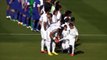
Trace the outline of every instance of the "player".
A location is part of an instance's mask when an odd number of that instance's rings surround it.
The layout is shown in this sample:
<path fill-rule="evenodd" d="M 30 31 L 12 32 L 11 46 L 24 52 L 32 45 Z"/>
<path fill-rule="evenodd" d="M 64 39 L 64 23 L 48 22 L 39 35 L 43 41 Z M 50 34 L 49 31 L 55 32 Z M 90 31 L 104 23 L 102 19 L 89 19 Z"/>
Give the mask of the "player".
<path fill-rule="evenodd" d="M 54 40 L 56 39 L 54 35 L 53 37 L 54 34 L 58 32 L 58 27 L 56 27 L 52 25 L 50 25 L 50 26 L 46 31 L 47 37 L 46 41 L 46 45 L 48 53 L 48 55 L 53 56 L 53 54 L 57 55 L 59 54 L 55 52 L 55 48 L 56 46 L 55 42 L 58 42 Z M 50 51 L 51 49 L 51 43 L 52 45 L 52 52 Z"/>
<path fill-rule="evenodd" d="M 38 23 L 40 16 L 40 1 L 38 0 L 34 0 L 32 14 L 33 12 L 32 17 L 32 21 L 33 19 L 32 25 L 32 29 L 30 30 L 34 30 L 38 31 L 39 25 L 38 27 Z"/>
<path fill-rule="evenodd" d="M 65 51 L 70 52 L 68 51 L 69 47 L 69 40 L 68 39 L 64 39 L 63 41 L 62 39 L 62 51 L 65 52 Z M 64 25 L 64 28 L 62 32 L 62 36 L 63 38 L 66 37 L 69 33 L 69 31 L 67 29 L 67 25 Z"/>
<path fill-rule="evenodd" d="M 6 18 L 11 18 L 10 13 L 10 4 L 12 4 L 8 2 L 10 2 L 10 0 L 6 0 L 7 4 L 6 16 Z"/>
<path fill-rule="evenodd" d="M 75 48 L 74 45 L 75 47 L 76 38 L 77 38 L 79 34 L 78 33 L 75 29 L 73 23 L 70 23 L 69 26 L 70 27 L 69 34 L 65 37 L 62 39 L 68 39 L 69 41 L 69 48 L 70 56 L 74 56 L 74 52 Z"/>
<path fill-rule="evenodd" d="M 46 33 L 47 33 L 46 47 L 47 47 L 48 55 L 53 56 L 54 53 L 55 55 L 59 55 L 55 52 L 55 43 L 52 41 L 51 38 L 55 39 L 53 37 L 50 37 L 50 34 L 52 35 L 54 33 L 54 31 L 52 32 L 52 28 L 50 27 L 47 29 Z M 51 42 L 52 42 L 52 53 L 51 52 L 50 50 L 51 50 Z M 53 54 L 52 53 L 53 53 Z"/>
<path fill-rule="evenodd" d="M 70 32 L 69 39 L 70 43 L 69 41 L 70 51 L 70 56 L 74 56 L 74 52 L 75 48 L 74 45 L 75 47 L 75 42 L 79 34 L 78 33 L 75 29 L 73 24 L 71 23 L 69 24 L 70 28 Z"/>
<path fill-rule="evenodd" d="M 46 53 L 45 49 L 44 51 L 44 47 L 46 44 L 46 31 L 48 27 L 48 24 L 47 23 L 50 16 L 51 18 L 51 16 L 47 10 L 46 13 L 43 13 L 40 18 L 39 21 L 40 19 L 39 23 L 41 27 L 41 30 L 40 31 L 42 40 L 41 41 L 41 51 L 42 53 Z"/>

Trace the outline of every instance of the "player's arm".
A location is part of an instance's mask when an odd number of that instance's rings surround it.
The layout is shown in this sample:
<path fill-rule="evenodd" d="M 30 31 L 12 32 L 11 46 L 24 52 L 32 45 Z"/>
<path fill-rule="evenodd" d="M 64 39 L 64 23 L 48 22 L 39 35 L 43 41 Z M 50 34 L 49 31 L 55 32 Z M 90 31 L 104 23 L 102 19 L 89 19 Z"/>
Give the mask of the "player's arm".
<path fill-rule="evenodd" d="M 53 35 L 55 33 L 51 32 L 50 33 L 50 37 L 54 40 L 55 39 Z"/>

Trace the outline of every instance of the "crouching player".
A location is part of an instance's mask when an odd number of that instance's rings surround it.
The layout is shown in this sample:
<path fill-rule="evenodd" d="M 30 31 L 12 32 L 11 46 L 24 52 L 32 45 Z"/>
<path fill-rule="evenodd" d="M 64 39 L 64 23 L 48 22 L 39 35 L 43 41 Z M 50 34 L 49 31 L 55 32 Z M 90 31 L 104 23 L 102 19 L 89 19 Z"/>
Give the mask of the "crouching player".
<path fill-rule="evenodd" d="M 62 52 L 70 52 L 68 51 L 69 49 L 69 40 L 67 39 L 63 39 L 62 42 L 61 47 L 62 45 Z M 69 31 L 67 29 L 67 25 L 64 25 L 63 31 L 62 32 L 62 36 L 63 38 L 67 36 L 69 33 Z"/>
<path fill-rule="evenodd" d="M 70 30 L 68 30 L 68 32 L 67 36 L 64 37 L 60 40 L 69 40 L 68 45 L 69 43 L 69 50 L 70 56 L 74 56 L 75 45 L 76 39 L 77 39 L 79 34 L 78 33 L 76 29 L 75 31 L 75 28 L 72 22 L 71 24 L 70 22 L 69 26 Z"/>

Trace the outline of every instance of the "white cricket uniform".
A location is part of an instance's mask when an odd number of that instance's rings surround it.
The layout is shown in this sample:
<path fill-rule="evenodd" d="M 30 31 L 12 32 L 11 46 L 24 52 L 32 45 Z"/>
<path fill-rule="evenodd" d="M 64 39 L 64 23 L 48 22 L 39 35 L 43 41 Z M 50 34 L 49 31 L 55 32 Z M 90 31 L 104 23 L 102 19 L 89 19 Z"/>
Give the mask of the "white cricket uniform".
<path fill-rule="evenodd" d="M 76 41 L 75 37 L 78 36 L 78 33 L 75 29 L 75 28 L 71 29 L 70 30 L 70 34 L 68 36 L 69 41 L 69 45 L 73 46 L 72 47 L 72 54 L 74 54 L 75 46 L 74 48 L 75 44 L 75 40 Z"/>
<path fill-rule="evenodd" d="M 47 24 L 48 19 L 47 18 L 47 14 L 43 13 L 45 14 L 42 14 L 40 18 L 41 24 L 41 35 L 42 39 L 46 39 L 46 32 L 44 28 L 44 23 L 46 22 Z"/>
<path fill-rule="evenodd" d="M 57 18 L 59 20 L 61 20 L 61 13 L 62 12 L 58 11 Z"/>
<path fill-rule="evenodd" d="M 75 37 L 78 36 L 78 33 L 76 29 L 75 28 L 68 30 L 69 34 L 65 37 L 61 39 L 68 39 L 69 41 L 68 45 L 69 43 L 69 47 L 71 44 L 72 48 L 72 54 L 74 54 L 74 52 L 75 46 L 74 48 L 75 44 Z"/>
<path fill-rule="evenodd" d="M 71 29 L 70 28 L 70 33 L 68 37 L 69 37 L 69 42 L 70 40 L 69 45 L 74 45 L 75 43 L 75 37 L 78 36 L 78 33 L 75 28 Z"/>
<path fill-rule="evenodd" d="M 46 32 L 44 28 L 44 22 L 47 22 L 47 14 L 43 13 L 45 14 L 42 14 L 40 18 L 41 24 L 41 30 L 40 31 L 42 40 L 41 41 L 41 51 L 44 51 L 44 47 L 46 44 Z"/>
<path fill-rule="evenodd" d="M 63 39 L 62 45 L 62 49 L 68 49 L 69 47 L 69 40 L 67 39 Z M 69 33 L 69 31 L 67 30 L 63 30 L 62 33 L 63 37 L 66 37 Z"/>
<path fill-rule="evenodd" d="M 46 44 L 46 45 L 48 53 L 50 53 L 51 51 L 50 52 L 51 48 L 51 41 L 52 43 L 52 53 L 53 52 L 55 52 L 55 45 L 56 47 L 55 42 L 52 42 L 50 35 L 51 32 L 55 32 L 57 29 L 57 27 L 54 27 L 52 24 L 46 31 L 46 35 L 47 33 L 46 37 L 47 35 Z"/>
<path fill-rule="evenodd" d="M 51 26 L 57 28 L 61 27 L 60 26 L 60 20 L 58 20 L 57 15 L 53 15 L 52 18 L 52 22 Z"/>

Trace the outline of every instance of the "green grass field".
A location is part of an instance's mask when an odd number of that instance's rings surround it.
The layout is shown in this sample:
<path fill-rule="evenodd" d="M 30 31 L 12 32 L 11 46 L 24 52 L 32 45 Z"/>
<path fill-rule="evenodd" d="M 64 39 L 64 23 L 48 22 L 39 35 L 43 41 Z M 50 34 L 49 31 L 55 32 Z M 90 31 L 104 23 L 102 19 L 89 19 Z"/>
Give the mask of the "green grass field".
<path fill-rule="evenodd" d="M 41 39 L 39 33 L 30 31 L 30 29 L 28 29 L 25 27 L 19 25 L 15 22 L 11 21 L 10 20 L 5 18 L 6 12 L 6 4 L 5 0 L 1 0 L 0 3 L 0 60 L 106 60 L 107 58 L 107 24 L 107 7 L 106 9 L 107 4 L 107 0 L 62 0 L 63 10 L 64 11 L 70 9 L 68 10 L 72 10 L 74 17 L 75 15 L 76 21 L 76 25 L 79 31 L 80 35 L 80 44 L 77 48 L 76 50 L 78 53 L 73 57 L 72 57 L 67 54 L 59 53 L 59 55 L 57 56 L 53 56 L 51 57 L 46 54 L 44 54 L 40 53 L 40 43 Z M 83 53 L 79 53 L 80 52 L 85 52 Z"/>

